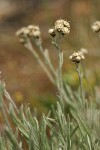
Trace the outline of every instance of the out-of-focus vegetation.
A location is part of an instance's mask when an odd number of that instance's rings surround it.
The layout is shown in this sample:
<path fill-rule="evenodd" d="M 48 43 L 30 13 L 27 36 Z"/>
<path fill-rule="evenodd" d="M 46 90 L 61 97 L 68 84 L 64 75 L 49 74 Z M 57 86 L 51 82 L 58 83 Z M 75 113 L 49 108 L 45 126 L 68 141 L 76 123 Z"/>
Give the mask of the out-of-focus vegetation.
<path fill-rule="evenodd" d="M 64 63 L 63 70 L 64 74 L 63 76 L 66 81 L 76 89 L 77 83 L 77 76 L 72 66 L 67 58 L 72 52 L 74 50 L 78 50 L 82 47 L 86 48 L 89 52 L 88 57 L 85 62 L 86 66 L 86 72 L 87 76 L 93 87 L 96 84 L 100 85 L 100 70 L 98 69 L 100 64 L 100 53 L 99 38 L 91 31 L 90 27 L 92 22 L 100 19 L 100 13 L 99 15 L 100 6 L 100 0 L 57 0 L 59 1 L 54 0 L 48 1 L 50 0 L 24 0 L 20 1 L 14 0 L 1 0 L 0 3 L 0 70 L 2 71 L 2 75 L 7 84 L 9 90 L 14 99 L 18 102 L 19 106 L 23 102 L 31 103 L 32 106 L 38 107 L 41 111 L 45 108 L 40 106 L 43 105 L 49 106 L 48 101 L 48 95 L 52 103 L 55 99 L 56 93 L 55 95 L 56 90 L 49 81 L 29 52 L 19 44 L 17 39 L 15 35 L 15 31 L 21 27 L 30 24 L 35 24 L 41 26 L 43 36 L 43 40 L 46 47 L 50 49 L 50 54 L 56 66 L 57 57 L 55 60 L 56 53 L 52 45 L 48 44 L 51 41 L 47 33 L 48 29 L 56 19 L 61 18 L 66 18 L 70 20 L 71 26 L 71 32 L 69 36 L 64 39 L 61 46 L 65 53 L 64 58 Z M 92 87 L 84 80 L 84 85 L 88 92 Z"/>

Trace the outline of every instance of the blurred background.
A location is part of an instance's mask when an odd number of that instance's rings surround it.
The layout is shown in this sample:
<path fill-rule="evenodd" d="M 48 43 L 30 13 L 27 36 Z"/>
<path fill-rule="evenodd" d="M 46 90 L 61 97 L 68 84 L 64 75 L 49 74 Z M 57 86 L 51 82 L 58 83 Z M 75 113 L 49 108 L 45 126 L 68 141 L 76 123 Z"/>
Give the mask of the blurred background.
<path fill-rule="evenodd" d="M 71 29 L 70 34 L 66 37 L 64 39 L 61 46 L 64 52 L 64 60 L 63 73 L 63 77 L 67 83 L 71 85 L 73 89 L 77 86 L 78 82 L 77 74 L 76 74 L 74 65 L 68 60 L 69 55 L 74 51 L 80 50 L 80 48 L 85 48 L 88 50 L 88 54 L 86 60 L 85 59 L 87 77 L 92 84 L 93 88 L 96 85 L 100 86 L 100 68 L 99 70 L 100 62 L 100 39 L 98 34 L 92 32 L 91 28 L 91 24 L 95 21 L 100 19 L 100 0 L 19 0 L 0 0 L 0 69 L 2 72 L 2 78 L 6 83 L 7 89 L 13 98 L 19 106 L 23 103 L 28 103 L 32 108 L 35 107 L 41 112 L 43 111 L 47 111 L 48 107 L 50 107 L 50 104 L 54 103 L 56 99 L 57 90 L 56 89 L 49 80 L 41 68 L 28 50 L 23 47 L 19 42 L 18 38 L 15 36 L 15 32 L 22 27 L 30 24 L 39 25 L 41 29 L 43 40 L 43 46 L 49 49 L 50 55 L 55 66 L 57 66 L 57 59 L 56 55 L 57 53 L 51 43 L 51 38 L 48 34 L 48 29 L 54 26 L 54 22 L 58 19 L 63 18 L 61 19 L 66 19 L 70 21 Z M 90 87 L 85 80 L 84 85 L 87 91 L 90 91 Z"/>

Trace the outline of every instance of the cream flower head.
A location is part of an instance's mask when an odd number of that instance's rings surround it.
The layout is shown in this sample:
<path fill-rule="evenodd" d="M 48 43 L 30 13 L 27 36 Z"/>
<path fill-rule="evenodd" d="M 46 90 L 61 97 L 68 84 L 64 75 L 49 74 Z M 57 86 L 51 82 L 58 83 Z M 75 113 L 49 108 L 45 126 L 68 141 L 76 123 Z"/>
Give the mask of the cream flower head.
<path fill-rule="evenodd" d="M 100 32 L 100 21 L 96 21 L 96 23 L 95 21 L 91 27 L 94 32 Z"/>
<path fill-rule="evenodd" d="M 69 58 L 72 62 L 76 63 L 80 63 L 81 61 L 85 59 L 84 55 L 79 52 L 74 52 Z"/>
<path fill-rule="evenodd" d="M 68 35 L 70 31 L 70 25 L 68 21 L 67 20 L 59 19 L 61 20 L 57 20 L 55 23 L 54 27 L 50 29 L 49 29 L 48 33 L 53 37 L 54 37 L 58 34 L 64 36 L 64 35 Z"/>

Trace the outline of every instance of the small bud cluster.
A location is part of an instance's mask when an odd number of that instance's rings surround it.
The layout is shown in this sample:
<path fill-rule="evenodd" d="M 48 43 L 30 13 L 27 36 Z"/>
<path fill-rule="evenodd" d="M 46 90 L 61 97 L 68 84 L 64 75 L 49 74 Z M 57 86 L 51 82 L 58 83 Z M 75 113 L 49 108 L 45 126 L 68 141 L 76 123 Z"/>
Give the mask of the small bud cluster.
<path fill-rule="evenodd" d="M 72 62 L 77 63 L 79 63 L 86 58 L 84 56 L 82 53 L 78 52 L 74 52 L 69 58 Z"/>
<path fill-rule="evenodd" d="M 24 44 L 25 42 L 26 44 L 28 34 L 29 32 L 27 28 L 25 27 L 22 28 L 16 32 L 16 37 L 17 35 L 20 39 L 20 42 Z"/>
<path fill-rule="evenodd" d="M 24 44 L 27 42 L 27 38 L 30 37 L 28 38 L 40 39 L 41 38 L 41 34 L 40 30 L 38 26 L 30 25 L 28 27 L 24 27 L 17 31 L 16 34 L 20 39 L 20 42 Z"/>
<path fill-rule="evenodd" d="M 48 33 L 53 37 L 57 36 L 56 35 L 55 32 L 55 30 L 51 28 L 52 29 L 49 29 Z"/>
<path fill-rule="evenodd" d="M 81 55 L 85 55 L 89 53 L 88 52 L 87 49 L 83 48 L 81 48 L 79 52 Z"/>
<path fill-rule="evenodd" d="M 94 32 L 100 32 L 100 21 L 96 21 L 96 23 L 95 21 L 91 27 Z"/>
<path fill-rule="evenodd" d="M 40 38 L 41 36 L 40 28 L 37 26 L 30 25 L 26 28 L 29 30 L 29 36 L 32 37 L 36 38 Z"/>
<path fill-rule="evenodd" d="M 49 29 L 48 33 L 53 37 L 55 37 L 57 33 L 61 35 L 68 35 L 70 31 L 70 25 L 68 21 L 67 20 L 59 19 L 61 20 L 58 20 L 55 22 L 55 26 L 51 29 Z"/>

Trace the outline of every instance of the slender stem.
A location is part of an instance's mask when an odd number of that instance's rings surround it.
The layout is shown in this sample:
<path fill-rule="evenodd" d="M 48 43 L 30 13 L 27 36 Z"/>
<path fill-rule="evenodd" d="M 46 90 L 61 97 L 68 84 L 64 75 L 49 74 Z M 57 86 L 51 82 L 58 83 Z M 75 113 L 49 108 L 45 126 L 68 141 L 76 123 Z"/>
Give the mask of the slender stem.
<path fill-rule="evenodd" d="M 58 89 L 60 93 L 60 97 L 62 97 L 63 87 L 62 74 L 62 70 L 63 58 L 63 54 L 60 47 L 60 38 L 59 36 L 58 41 L 54 40 L 52 43 L 56 48 L 58 52 L 58 71 L 57 76 L 58 78 L 57 83 Z"/>
<path fill-rule="evenodd" d="M 25 47 L 29 50 L 31 51 L 31 52 L 34 56 L 40 65 L 43 69 L 44 71 L 47 75 L 52 83 L 55 84 L 55 82 L 51 74 L 48 69 L 40 58 L 38 54 L 33 48 L 32 44 L 31 43 L 29 39 L 26 45 L 25 43 Z"/>
<path fill-rule="evenodd" d="M 82 101 L 84 103 L 83 88 L 82 81 L 82 75 L 79 68 L 79 64 L 76 64 L 76 68 L 79 80 L 80 85 L 80 89 Z"/>
<path fill-rule="evenodd" d="M 60 48 L 60 44 L 59 43 L 58 56 L 58 74 L 59 84 L 60 90 L 61 90 L 63 86 L 62 77 L 62 53 Z"/>
<path fill-rule="evenodd" d="M 86 70 L 85 71 L 85 66 L 84 62 L 81 62 L 82 67 L 83 71 L 83 74 L 86 79 L 87 79 Z"/>
<path fill-rule="evenodd" d="M 47 65 L 48 65 L 52 72 L 55 77 L 56 75 L 56 73 L 54 68 L 51 62 L 50 58 L 46 57 L 45 52 L 44 52 L 42 44 L 38 43 L 37 44 L 37 45 L 41 53 L 44 58 Z"/>

